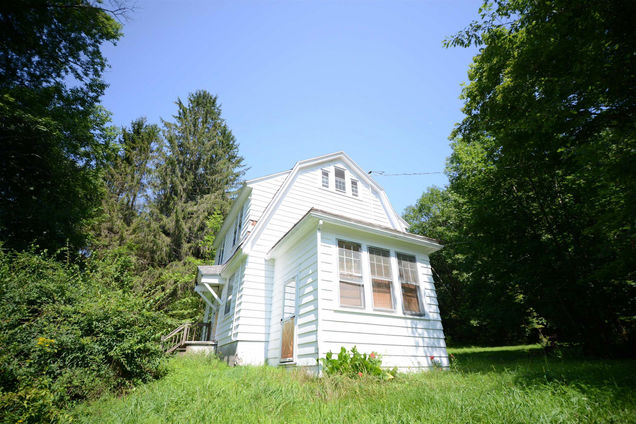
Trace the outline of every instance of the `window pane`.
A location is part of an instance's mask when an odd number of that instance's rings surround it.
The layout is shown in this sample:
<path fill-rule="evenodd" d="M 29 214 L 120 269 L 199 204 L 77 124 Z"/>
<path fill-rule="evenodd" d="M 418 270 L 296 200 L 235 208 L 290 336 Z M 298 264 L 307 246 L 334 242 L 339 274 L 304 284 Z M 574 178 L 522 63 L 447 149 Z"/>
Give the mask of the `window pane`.
<path fill-rule="evenodd" d="M 390 253 L 388 250 L 371 247 L 369 247 L 369 259 L 372 277 L 375 277 L 385 279 L 392 280 L 391 264 L 390 259 Z"/>
<path fill-rule="evenodd" d="M 404 308 L 405 312 L 417 314 L 421 314 L 421 310 L 420 306 L 418 286 L 413 284 L 403 283 L 402 286 Z"/>
<path fill-rule="evenodd" d="M 375 308 L 389 309 L 393 309 L 393 304 L 391 292 L 391 281 L 373 279 L 373 299 Z"/>
<path fill-rule="evenodd" d="M 359 284 L 340 281 L 340 301 L 341 305 L 349 306 L 363 307 L 363 286 Z"/>
<path fill-rule="evenodd" d="M 353 180 L 351 181 L 352 195 L 356 197 L 358 196 L 358 185 L 357 181 Z"/>
<path fill-rule="evenodd" d="M 323 170 L 322 173 L 322 186 L 326 188 L 330 187 L 329 186 L 329 172 Z"/>
<path fill-rule="evenodd" d="M 345 172 L 344 170 L 339 168 L 335 168 L 335 187 L 337 191 L 345 192 L 346 191 L 345 178 Z"/>
<path fill-rule="evenodd" d="M 347 274 L 356 275 L 361 277 L 361 249 L 360 245 L 355 243 L 342 241 L 338 241 L 339 251 L 339 270 L 341 274 Z"/>
<path fill-rule="evenodd" d="M 397 255 L 399 268 L 399 272 L 400 282 L 406 282 L 416 284 L 418 283 L 417 272 L 416 260 L 414 256 L 398 253 Z"/>
<path fill-rule="evenodd" d="M 225 315 L 229 314 L 231 309 L 232 299 L 234 280 L 234 278 L 236 274 L 235 274 L 230 277 L 228 284 L 228 287 L 226 297 L 226 302 L 224 312 Z"/>

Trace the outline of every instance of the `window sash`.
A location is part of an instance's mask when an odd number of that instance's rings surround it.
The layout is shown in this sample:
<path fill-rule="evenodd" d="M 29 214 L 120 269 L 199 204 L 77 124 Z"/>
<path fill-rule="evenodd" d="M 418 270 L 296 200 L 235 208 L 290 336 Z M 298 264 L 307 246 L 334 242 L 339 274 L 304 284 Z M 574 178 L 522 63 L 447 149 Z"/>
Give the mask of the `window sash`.
<path fill-rule="evenodd" d="M 419 290 L 419 286 L 414 284 L 406 283 L 402 283 L 403 307 L 405 313 L 415 315 L 423 315 L 422 307 Z"/>
<path fill-rule="evenodd" d="M 417 285 L 419 284 L 417 268 L 416 259 L 414 256 L 397 253 L 400 283 L 405 282 Z"/>
<path fill-rule="evenodd" d="M 351 282 L 343 280 L 340 280 L 340 302 L 341 306 L 355 307 L 364 308 L 364 285 L 361 283 Z"/>
<path fill-rule="evenodd" d="M 335 187 L 337 191 L 344 192 L 346 191 L 345 172 L 344 170 L 339 168 L 335 168 Z"/>
<path fill-rule="evenodd" d="M 322 170 L 322 187 L 327 188 L 329 188 L 329 172 L 324 170 Z"/>
<path fill-rule="evenodd" d="M 372 281 L 373 297 L 373 301 L 374 309 L 393 310 L 394 308 L 392 289 L 392 281 L 383 279 L 373 278 Z"/>
<path fill-rule="evenodd" d="M 358 197 L 358 182 L 355 180 L 351 180 L 351 186 L 352 194 L 354 197 Z"/>

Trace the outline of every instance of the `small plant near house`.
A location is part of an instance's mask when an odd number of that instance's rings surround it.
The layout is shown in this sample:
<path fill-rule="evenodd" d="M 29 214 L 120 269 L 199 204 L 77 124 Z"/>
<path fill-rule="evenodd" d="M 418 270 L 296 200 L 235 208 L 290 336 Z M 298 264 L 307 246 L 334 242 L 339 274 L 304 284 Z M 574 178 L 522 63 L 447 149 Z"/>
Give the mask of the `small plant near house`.
<path fill-rule="evenodd" d="M 321 359 L 325 374 L 330 375 L 344 375 L 352 377 L 360 377 L 367 375 L 378 377 L 382 379 L 393 379 L 397 374 L 397 368 L 390 370 L 386 370 L 381 368 L 382 359 L 376 352 L 366 353 L 360 353 L 354 345 L 350 353 L 346 348 L 342 347 L 336 358 L 331 351 L 326 354 L 326 357 Z"/>
<path fill-rule="evenodd" d="M 435 356 L 431 355 L 429 358 L 433 369 L 437 370 L 441 370 L 444 368 L 442 364 L 440 359 L 436 359 Z"/>

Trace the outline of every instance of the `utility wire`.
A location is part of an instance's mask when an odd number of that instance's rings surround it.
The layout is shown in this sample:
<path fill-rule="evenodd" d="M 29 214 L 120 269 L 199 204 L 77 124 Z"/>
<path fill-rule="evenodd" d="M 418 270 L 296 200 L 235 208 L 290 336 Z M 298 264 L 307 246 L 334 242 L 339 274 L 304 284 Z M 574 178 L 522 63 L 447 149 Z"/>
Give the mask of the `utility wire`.
<path fill-rule="evenodd" d="M 423 175 L 442 174 L 445 172 L 443 171 L 422 172 L 408 173 L 387 173 L 384 171 L 373 171 L 373 170 L 368 172 L 368 174 L 374 174 L 382 176 L 406 176 Z"/>

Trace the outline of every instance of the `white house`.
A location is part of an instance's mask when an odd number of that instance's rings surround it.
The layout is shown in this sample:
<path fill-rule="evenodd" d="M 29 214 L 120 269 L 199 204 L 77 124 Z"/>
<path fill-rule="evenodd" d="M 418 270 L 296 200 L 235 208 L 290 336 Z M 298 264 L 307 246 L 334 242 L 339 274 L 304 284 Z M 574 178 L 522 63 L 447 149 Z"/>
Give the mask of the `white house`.
<path fill-rule="evenodd" d="M 428 255 L 443 247 L 434 240 L 407 232 L 407 223 L 395 212 L 382 188 L 342 151 L 298 162 L 291 170 L 247 181 L 239 193 L 216 239 L 216 266 L 199 266 L 196 289 L 206 302 L 206 318 L 211 324 L 210 338 L 217 341 L 217 354 L 236 364 L 262 364 L 312 367 L 312 371 L 320 371 L 316 361 L 328 352 L 356 346 L 360 352 L 377 352 L 383 356 L 383 366 L 396 366 L 402 371 L 429 368 L 433 360 L 444 366 L 448 365 L 444 337 Z"/>

